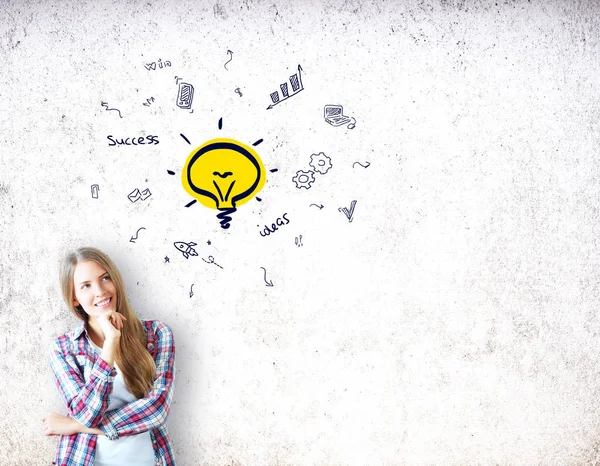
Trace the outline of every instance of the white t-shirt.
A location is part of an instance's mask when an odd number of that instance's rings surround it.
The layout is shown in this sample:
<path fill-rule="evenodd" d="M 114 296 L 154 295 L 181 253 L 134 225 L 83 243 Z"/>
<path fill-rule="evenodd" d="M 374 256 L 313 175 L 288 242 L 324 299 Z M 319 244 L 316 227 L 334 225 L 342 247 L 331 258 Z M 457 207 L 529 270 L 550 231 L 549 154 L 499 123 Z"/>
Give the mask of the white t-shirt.
<path fill-rule="evenodd" d="M 136 435 L 126 436 L 114 440 L 110 440 L 104 435 L 98 435 L 95 454 L 94 466 L 155 466 L 155 456 L 149 430 Z M 130 393 L 125 384 L 121 371 L 115 363 L 115 368 L 117 372 L 113 382 L 113 389 L 109 399 L 108 412 L 117 409 L 137 399 L 134 395 Z M 89 340 L 99 355 L 103 350 Z"/>

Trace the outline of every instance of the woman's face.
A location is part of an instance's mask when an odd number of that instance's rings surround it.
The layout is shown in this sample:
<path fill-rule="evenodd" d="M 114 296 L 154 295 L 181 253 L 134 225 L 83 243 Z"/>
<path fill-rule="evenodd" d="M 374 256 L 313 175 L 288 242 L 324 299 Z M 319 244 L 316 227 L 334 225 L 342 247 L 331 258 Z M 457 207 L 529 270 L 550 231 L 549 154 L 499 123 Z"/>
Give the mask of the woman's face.
<path fill-rule="evenodd" d="M 116 288 L 111 278 L 106 270 L 95 261 L 85 261 L 77 264 L 75 268 L 73 276 L 74 284 L 74 302 L 75 306 L 80 305 L 89 316 L 96 317 L 110 310 L 117 311 L 117 295 Z"/>

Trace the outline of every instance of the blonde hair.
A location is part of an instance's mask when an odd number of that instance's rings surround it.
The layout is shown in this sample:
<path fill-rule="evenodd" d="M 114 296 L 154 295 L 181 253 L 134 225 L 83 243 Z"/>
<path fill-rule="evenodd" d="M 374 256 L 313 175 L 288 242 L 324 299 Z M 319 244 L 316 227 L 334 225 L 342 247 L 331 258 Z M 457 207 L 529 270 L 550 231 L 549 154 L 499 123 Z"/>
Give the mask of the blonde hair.
<path fill-rule="evenodd" d="M 152 386 L 156 372 L 155 363 L 146 346 L 146 334 L 141 319 L 132 311 L 126 296 L 124 282 L 116 266 L 108 256 L 98 249 L 89 247 L 82 247 L 68 254 L 63 260 L 60 267 L 60 281 L 63 297 L 70 310 L 81 320 L 87 323 L 88 315 L 80 305 L 74 306 L 74 271 L 79 262 L 93 261 L 97 263 L 107 271 L 116 288 L 117 307 L 116 311 L 121 314 L 127 319 L 123 323 L 119 345 L 115 354 L 115 361 L 122 372 L 125 384 L 129 391 L 139 399 L 143 397 Z"/>

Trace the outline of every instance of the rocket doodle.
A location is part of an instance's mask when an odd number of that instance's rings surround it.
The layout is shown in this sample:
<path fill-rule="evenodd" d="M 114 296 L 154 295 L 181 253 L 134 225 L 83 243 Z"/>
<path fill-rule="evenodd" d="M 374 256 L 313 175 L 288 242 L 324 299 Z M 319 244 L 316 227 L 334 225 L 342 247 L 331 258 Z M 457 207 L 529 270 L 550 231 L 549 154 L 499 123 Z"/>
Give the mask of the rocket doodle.
<path fill-rule="evenodd" d="M 176 247 L 175 248 L 182 252 L 183 256 L 187 259 L 191 256 L 198 256 L 197 252 L 194 250 L 193 246 L 196 246 L 197 244 L 193 242 L 188 243 L 182 242 L 175 242 L 172 244 Z"/>

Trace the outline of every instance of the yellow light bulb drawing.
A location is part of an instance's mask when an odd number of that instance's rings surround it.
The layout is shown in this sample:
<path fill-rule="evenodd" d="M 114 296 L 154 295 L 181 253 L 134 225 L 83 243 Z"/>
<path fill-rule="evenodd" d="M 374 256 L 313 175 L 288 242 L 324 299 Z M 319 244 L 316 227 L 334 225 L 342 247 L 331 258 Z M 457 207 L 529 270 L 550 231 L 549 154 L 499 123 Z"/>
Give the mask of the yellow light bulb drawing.
<path fill-rule="evenodd" d="M 221 138 L 208 141 L 192 151 L 187 158 L 182 173 L 182 184 L 187 193 L 199 201 L 202 205 L 221 211 L 216 217 L 220 219 L 221 227 L 225 229 L 229 228 L 231 219 L 230 215 L 236 211 L 237 207 L 249 201 L 263 188 L 266 180 L 265 171 L 262 161 L 254 149 L 233 139 Z"/>

